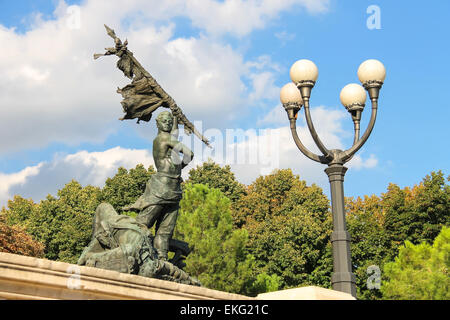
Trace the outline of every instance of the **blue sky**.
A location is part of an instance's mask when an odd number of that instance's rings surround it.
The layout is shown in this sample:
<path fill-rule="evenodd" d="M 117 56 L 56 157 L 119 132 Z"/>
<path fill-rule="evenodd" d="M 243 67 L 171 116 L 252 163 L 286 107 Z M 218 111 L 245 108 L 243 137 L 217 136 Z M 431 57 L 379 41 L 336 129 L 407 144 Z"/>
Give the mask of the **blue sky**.
<path fill-rule="evenodd" d="M 362 61 L 373 58 L 383 62 L 388 72 L 380 96 L 377 122 L 370 137 L 347 172 L 345 186 L 346 196 L 384 193 L 390 181 L 403 187 L 419 183 L 425 175 L 438 169 L 449 175 L 448 120 L 450 114 L 446 97 L 450 81 L 450 45 L 448 41 L 450 1 L 434 1 L 430 4 L 421 1 L 343 0 L 229 1 L 190 1 L 176 0 L 168 2 L 132 0 L 113 7 L 103 0 L 77 1 L 0 1 L 0 39 L 2 46 L 0 57 L 0 131 L 3 138 L 0 144 L 0 206 L 15 194 L 39 200 L 61 188 L 74 177 L 82 183 L 99 185 L 120 166 L 133 167 L 139 162 L 152 163 L 150 150 L 155 131 L 153 122 L 137 125 L 132 121 L 122 122 L 117 120 L 122 114 L 117 87 L 127 85 L 127 80 L 115 67 L 116 57 L 105 57 L 94 62 L 92 54 L 102 52 L 104 47 L 113 45 L 103 28 L 103 22 L 111 26 L 121 38 L 128 38 L 130 49 L 180 105 L 191 121 L 202 121 L 203 132 L 225 138 L 223 151 L 213 154 L 221 156 L 233 142 L 225 139 L 227 129 L 254 130 L 258 136 L 237 143 L 238 150 L 254 143 L 259 144 L 268 133 L 278 135 L 277 156 L 272 163 L 278 168 L 291 168 L 310 184 L 317 183 L 329 194 L 324 165 L 314 164 L 297 150 L 287 130 L 288 122 L 279 102 L 279 89 L 289 81 L 289 68 L 297 59 L 311 59 L 319 67 L 319 78 L 311 96 L 313 119 L 322 139 L 329 148 L 349 148 L 352 141 L 352 120 L 338 100 L 340 91 L 347 83 L 358 82 L 356 71 Z M 259 163 L 230 163 L 239 180 L 249 184 L 263 171 L 260 162 L 265 158 L 258 158 Z M 381 29 L 369 29 L 366 24 L 371 15 L 366 8 L 375 4 L 380 10 Z M 298 120 L 300 137 L 309 143 L 304 120 Z M 209 157 L 202 149 L 193 166 Z M 363 114 L 362 129 L 367 125 L 369 113 L 367 109 Z M 267 133 L 259 129 L 273 129 Z"/>

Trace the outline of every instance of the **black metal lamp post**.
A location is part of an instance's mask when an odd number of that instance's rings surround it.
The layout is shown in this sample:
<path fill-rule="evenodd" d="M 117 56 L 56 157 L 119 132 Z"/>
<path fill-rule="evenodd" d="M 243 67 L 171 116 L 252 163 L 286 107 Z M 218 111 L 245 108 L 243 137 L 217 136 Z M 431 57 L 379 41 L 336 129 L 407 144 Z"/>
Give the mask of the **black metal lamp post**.
<path fill-rule="evenodd" d="M 333 266 L 332 285 L 333 289 L 351 294 L 356 298 L 356 281 L 352 269 L 350 249 L 350 236 L 346 228 L 344 205 L 344 192 L 343 188 L 344 176 L 347 170 L 344 166 L 363 145 L 367 140 L 374 126 L 377 113 L 378 96 L 386 74 L 383 64 L 377 60 L 368 60 L 362 63 L 358 70 L 358 76 L 364 88 L 357 84 L 349 84 L 342 89 L 340 97 L 342 103 L 351 115 L 354 123 L 354 139 L 352 147 L 347 150 L 328 150 L 321 141 L 318 136 L 311 119 L 309 102 L 312 89 L 318 77 L 318 70 L 315 64 L 308 60 L 299 60 L 293 64 L 290 70 L 290 77 L 293 82 L 286 85 L 281 89 L 280 98 L 289 118 L 292 135 L 297 146 L 304 155 L 313 160 L 328 165 L 325 171 L 329 178 L 331 191 L 331 198 L 333 222 L 333 232 L 331 238 L 333 253 Z M 303 145 L 298 136 L 296 128 L 297 115 L 302 106 L 304 106 L 306 122 L 314 141 L 323 155 L 317 155 L 311 152 Z M 361 114 L 364 108 L 366 100 L 365 88 L 368 92 L 372 105 L 371 117 L 367 129 L 360 139 L 360 126 Z"/>

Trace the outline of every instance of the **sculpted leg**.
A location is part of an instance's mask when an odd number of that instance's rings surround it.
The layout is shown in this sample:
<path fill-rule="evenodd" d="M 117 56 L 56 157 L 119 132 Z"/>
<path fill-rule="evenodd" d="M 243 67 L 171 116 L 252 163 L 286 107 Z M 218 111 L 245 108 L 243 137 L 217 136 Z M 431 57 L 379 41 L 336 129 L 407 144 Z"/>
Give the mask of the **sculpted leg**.
<path fill-rule="evenodd" d="M 179 207 L 177 203 L 176 205 L 170 205 L 165 208 L 166 212 L 163 212 L 157 222 L 154 242 L 154 246 L 158 253 L 158 258 L 162 260 L 167 260 L 168 258 L 169 241 L 172 237 L 176 222 L 178 214 L 178 209 Z"/>
<path fill-rule="evenodd" d="M 160 214 L 163 208 L 163 206 L 159 205 L 151 205 L 140 212 L 138 216 L 136 218 L 136 222 L 141 223 L 145 225 L 149 228 L 151 228 L 159 217 Z"/>

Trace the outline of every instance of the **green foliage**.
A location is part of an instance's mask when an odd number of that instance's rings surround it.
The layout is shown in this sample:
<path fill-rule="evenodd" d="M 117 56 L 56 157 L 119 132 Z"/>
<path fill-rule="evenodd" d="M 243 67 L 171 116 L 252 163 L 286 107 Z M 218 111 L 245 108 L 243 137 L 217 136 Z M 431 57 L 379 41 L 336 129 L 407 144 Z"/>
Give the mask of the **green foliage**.
<path fill-rule="evenodd" d="M 25 228 L 17 226 L 11 226 L 6 223 L 6 219 L 4 214 L 0 213 L 0 252 L 3 252 L 17 254 L 35 257 L 43 257 L 44 253 L 44 245 L 37 241 L 33 240 L 32 236 L 25 232 Z"/>
<path fill-rule="evenodd" d="M 15 194 L 13 200 L 8 200 L 8 211 L 3 206 L 1 214 L 3 215 L 5 222 L 9 225 L 17 225 L 26 226 L 28 220 L 31 215 L 36 212 L 38 205 L 34 203 L 32 199 L 25 199 Z"/>
<path fill-rule="evenodd" d="M 351 237 L 351 251 L 353 270 L 356 277 L 357 295 L 358 299 L 371 300 L 381 298 L 381 291 L 367 288 L 367 283 L 368 275 L 367 271 L 368 267 L 373 265 L 378 266 L 382 266 L 389 251 L 390 246 L 386 236 L 383 224 L 383 219 L 381 201 L 379 197 L 374 195 L 370 197 L 365 196 L 364 199 L 358 198 L 354 201 L 351 197 L 346 199 L 347 219 L 347 227 Z"/>
<path fill-rule="evenodd" d="M 397 255 L 399 246 L 407 240 L 415 244 L 424 241 L 430 243 L 435 239 L 442 227 L 450 225 L 450 186 L 445 183 L 443 172 L 439 171 L 426 176 L 420 184 L 413 187 L 401 189 L 396 184 L 390 184 L 388 188 L 388 192 L 382 195 L 382 203 L 385 214 L 385 229 L 392 248 L 389 254 L 390 261 Z M 450 177 L 446 179 L 449 181 Z"/>
<path fill-rule="evenodd" d="M 195 168 L 189 171 L 189 178 L 185 183 L 209 185 L 209 187 L 218 189 L 233 202 L 235 202 L 245 194 L 245 186 L 238 182 L 235 178 L 234 174 L 231 170 L 230 166 L 221 167 L 217 164 L 210 160 Z"/>
<path fill-rule="evenodd" d="M 440 171 L 426 176 L 420 184 L 402 189 L 394 184 L 390 184 L 386 193 L 382 194 L 381 198 L 375 196 L 353 199 L 346 199 L 347 213 L 347 223 L 349 232 L 352 238 L 352 261 L 357 281 L 358 299 L 382 299 L 381 291 L 375 289 L 369 290 L 366 283 L 368 276 L 367 267 L 371 265 L 379 266 L 382 271 L 385 264 L 391 261 L 398 255 L 400 246 L 406 241 L 416 244 L 424 241 L 431 244 L 443 226 L 448 226 L 450 222 L 449 218 L 450 208 L 450 186 L 445 183 L 444 174 Z M 387 280 L 386 275 L 382 272 L 382 282 Z"/>
<path fill-rule="evenodd" d="M 257 272 L 278 275 L 281 289 L 309 285 L 329 286 L 332 267 L 331 250 L 329 243 L 332 227 L 328 201 L 320 188 L 315 185 L 308 187 L 305 181 L 300 180 L 298 176 L 293 175 L 291 170 L 279 170 L 270 175 L 258 178 L 253 184 L 248 187 L 247 194 L 238 201 L 233 212 L 235 225 L 246 229 L 249 233 L 249 251 L 255 256 Z"/>
<path fill-rule="evenodd" d="M 187 272 L 199 278 L 206 287 L 254 296 L 262 292 L 309 285 L 329 287 L 332 268 L 332 256 L 330 240 L 332 225 L 328 199 L 317 185 L 308 186 L 289 170 L 279 170 L 270 175 L 260 177 L 248 187 L 237 182 L 228 165 L 223 168 L 211 161 L 191 170 L 186 184 L 174 238 L 186 241 L 193 247 L 193 252 L 187 257 Z M 379 197 L 346 198 L 347 226 L 352 239 L 352 256 L 353 270 L 356 276 L 359 299 L 448 299 L 448 265 L 450 213 L 450 177 L 445 178 L 440 170 L 426 176 L 420 184 L 402 189 L 394 184 L 390 184 L 387 191 Z M 56 197 L 49 196 L 38 204 L 16 195 L 0 213 L 0 251 L 17 253 L 74 263 L 91 238 L 93 213 L 100 202 L 110 202 L 118 212 L 134 216 L 132 212 L 120 212 L 121 207 L 132 204 L 144 191 L 148 180 L 155 170 L 138 164 L 135 169 L 120 168 L 115 176 L 107 180 L 103 189 L 91 186 L 83 187 L 76 181 L 72 181 L 59 191 Z M 368 290 L 367 285 L 367 268 L 372 265 L 379 266 L 382 271 L 382 290 Z"/>
<path fill-rule="evenodd" d="M 46 245 L 46 257 L 50 259 L 74 263 L 76 262 L 84 247 L 87 246 L 92 235 L 92 223 L 94 214 L 99 202 L 100 189 L 96 187 L 90 186 L 83 187 L 77 182 L 73 180 L 57 193 L 58 198 L 49 197 L 40 203 L 41 211 L 37 219 L 44 222 L 48 227 L 44 229 L 44 234 L 40 228 L 31 229 L 30 232 L 34 232 L 38 237 L 42 239 Z M 33 225 L 38 226 L 38 224 Z"/>
<path fill-rule="evenodd" d="M 212 189 L 205 185 L 197 184 L 186 184 L 183 197 L 180 203 L 180 213 L 175 232 L 175 238 L 188 242 L 192 246 L 192 251 L 186 260 L 186 270 L 190 275 L 199 279 L 204 286 L 215 289 L 230 292 L 245 294 L 256 294 L 277 288 L 277 278 L 264 274 L 258 278 L 254 271 L 255 259 L 247 251 L 246 246 L 248 239 L 248 234 L 245 229 L 233 230 L 232 218 L 230 207 L 231 202 L 219 189 Z"/>
<path fill-rule="evenodd" d="M 394 261 L 385 265 L 384 271 L 389 280 L 382 282 L 381 290 L 385 299 L 408 300 L 450 300 L 450 279 L 449 275 L 450 259 L 450 227 L 443 227 L 441 232 L 437 237 L 432 246 L 426 242 L 416 245 L 406 240 L 405 246 L 400 248 L 398 257 Z"/>
<path fill-rule="evenodd" d="M 248 289 L 247 292 L 243 292 L 243 294 L 247 294 L 249 296 L 256 296 L 260 293 L 270 292 L 278 290 L 280 286 L 281 278 L 275 274 L 270 275 L 270 276 L 266 273 L 261 273 L 256 276 L 256 278 Z"/>
<path fill-rule="evenodd" d="M 99 202 L 98 198 L 101 189 L 91 186 L 83 187 L 77 182 L 73 180 L 62 189 L 58 191 L 57 198 L 49 196 L 39 204 L 35 204 L 30 200 L 25 200 L 17 195 L 13 200 L 8 202 L 8 210 L 3 211 L 7 221 L 17 222 L 17 225 L 24 227 L 34 238 L 45 245 L 45 258 L 52 260 L 57 260 L 72 263 L 76 262 L 83 249 L 88 243 L 90 239 L 92 231 L 92 221 L 95 210 Z"/>
<path fill-rule="evenodd" d="M 146 170 L 142 164 L 139 164 L 133 169 L 128 170 L 122 167 L 119 168 L 117 174 L 113 177 L 106 180 L 105 185 L 100 194 L 100 201 L 109 203 L 113 206 L 115 210 L 119 212 L 123 206 L 131 205 L 133 203 L 144 193 L 147 182 L 155 171 L 152 165 Z M 135 214 L 131 212 L 120 212 L 131 216 L 135 216 Z"/>
<path fill-rule="evenodd" d="M 73 180 L 58 191 L 57 197 L 49 196 L 38 204 L 26 199 L 16 195 L 13 200 L 8 201 L 8 209 L 3 208 L 2 212 L 8 225 L 16 225 L 25 229 L 35 239 L 45 245 L 45 258 L 53 260 L 75 263 L 84 248 L 89 242 L 92 235 L 92 220 L 97 206 L 102 202 L 110 202 L 118 211 L 123 206 L 133 203 L 145 190 L 146 183 L 154 171 L 152 166 L 146 170 L 142 165 L 138 165 L 133 169 L 119 168 L 117 174 L 112 178 L 108 178 L 103 189 L 91 186 L 82 187 L 79 183 Z M 134 215 L 130 211 L 124 214 Z"/>

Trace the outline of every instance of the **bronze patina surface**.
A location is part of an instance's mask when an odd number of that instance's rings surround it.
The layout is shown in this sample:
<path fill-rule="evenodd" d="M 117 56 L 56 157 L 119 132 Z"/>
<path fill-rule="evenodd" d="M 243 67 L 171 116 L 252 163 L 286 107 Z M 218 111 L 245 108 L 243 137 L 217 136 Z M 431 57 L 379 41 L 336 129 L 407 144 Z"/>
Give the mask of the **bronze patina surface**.
<path fill-rule="evenodd" d="M 156 119 L 158 133 L 153 142 L 153 158 L 157 171 L 148 181 L 144 192 L 135 203 L 122 209 L 139 213 L 135 219 L 125 215 L 119 215 L 109 203 L 103 203 L 98 206 L 95 214 L 92 240 L 79 259 L 78 264 L 185 283 L 195 285 L 200 285 L 198 281 L 192 278 L 181 269 L 184 265 L 182 260 L 189 252 L 188 244 L 172 238 L 178 215 L 179 203 L 182 197 L 181 182 L 181 170 L 191 161 L 194 155 L 192 151 L 178 140 L 178 125 L 182 124 L 188 133 L 193 133 L 208 145 L 208 140 L 201 135 L 187 119 L 174 101 L 139 63 L 127 48 L 127 40 L 123 43 L 115 34 L 113 30 L 105 26 L 108 34 L 115 40 L 116 48 L 107 48 L 105 55 L 116 55 L 120 58 L 116 66 L 128 77 L 132 79 L 132 83 L 117 91 L 125 98 L 121 103 L 126 114 L 121 120 L 127 119 L 150 120 L 154 111 L 161 106 L 172 110 L 161 112 Z M 175 252 L 175 256 L 168 262 L 168 250 Z M 151 235 L 149 229 L 155 226 L 155 236 Z M 93 55 L 97 58 L 103 55 Z"/>

